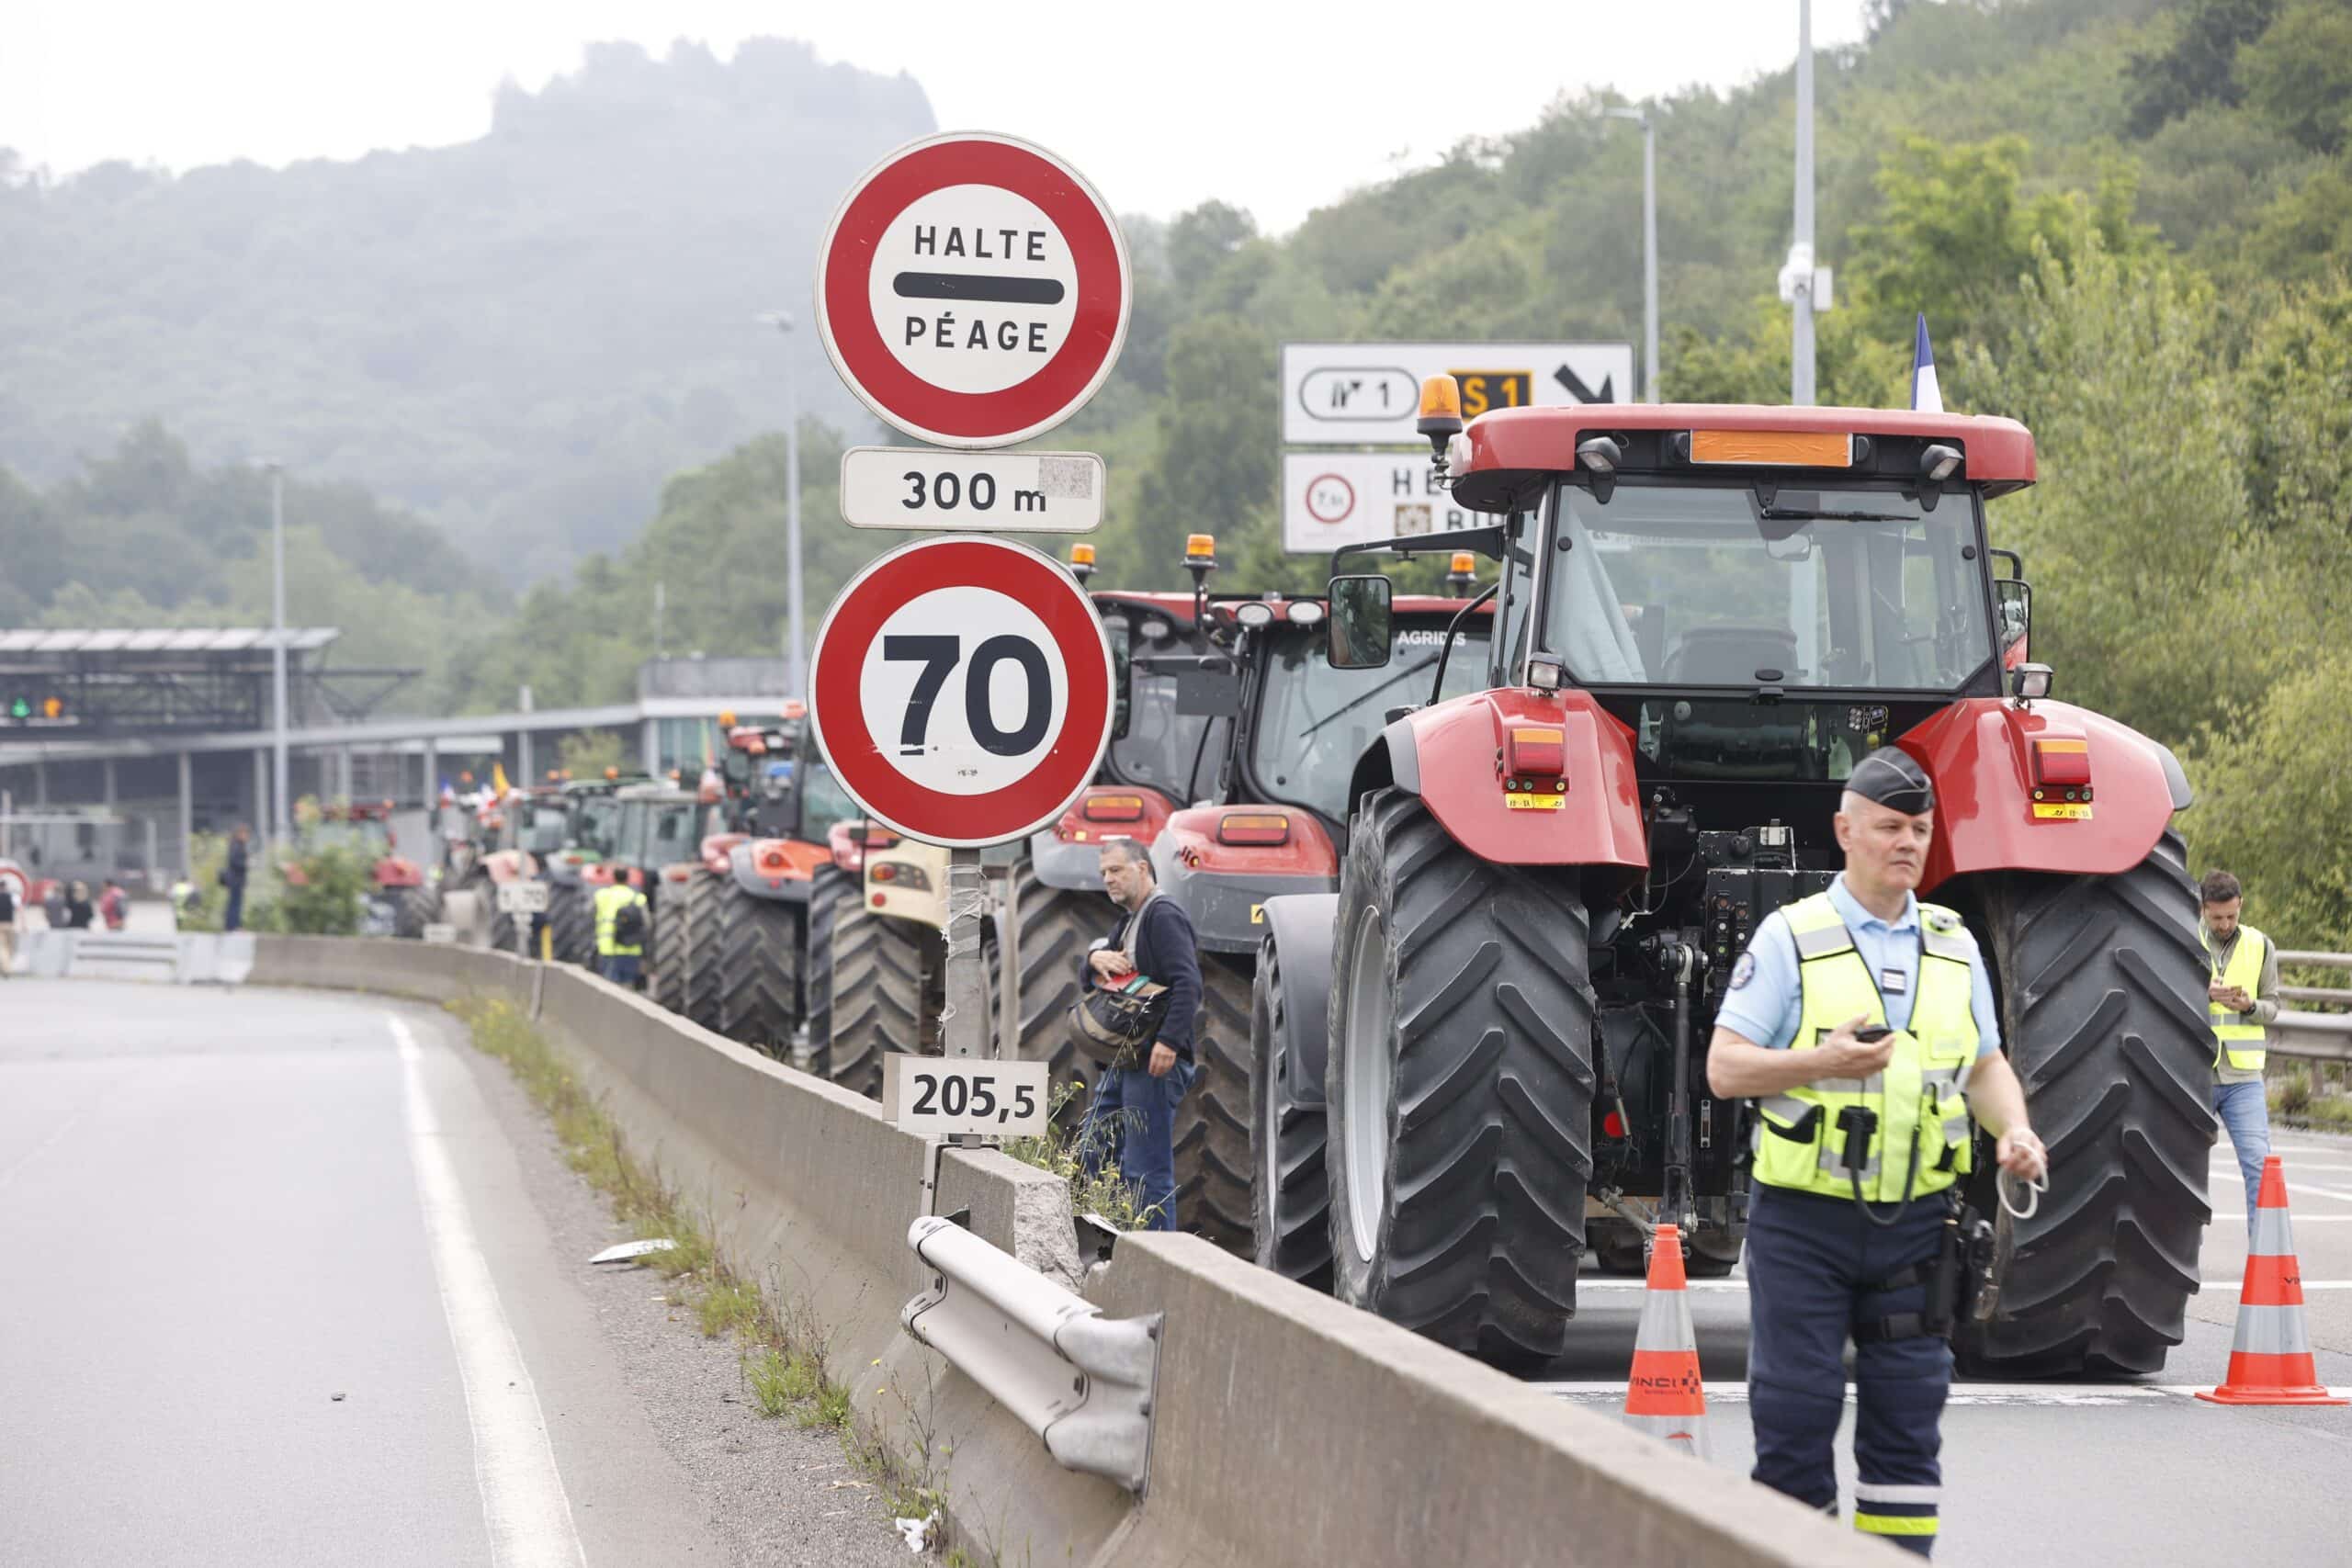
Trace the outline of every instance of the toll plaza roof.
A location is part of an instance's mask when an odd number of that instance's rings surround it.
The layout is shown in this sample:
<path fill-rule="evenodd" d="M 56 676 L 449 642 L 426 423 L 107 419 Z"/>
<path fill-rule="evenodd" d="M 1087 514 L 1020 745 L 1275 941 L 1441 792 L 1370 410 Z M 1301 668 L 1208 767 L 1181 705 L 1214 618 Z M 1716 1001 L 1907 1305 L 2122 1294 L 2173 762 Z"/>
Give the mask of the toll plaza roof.
<path fill-rule="evenodd" d="M 1608 403 L 1497 410 L 1477 417 L 1465 429 L 1471 457 L 1453 473 L 1455 499 L 1477 511 L 1505 511 L 1532 502 L 1538 477 L 1575 470 L 1577 445 L 1590 435 L 1644 432 L 1721 432 L 1849 434 L 1952 445 L 1962 448 L 1963 478 L 1996 495 L 2030 484 L 2037 476 L 2033 436 L 2021 423 L 2006 418 L 1896 410 L 1745 405 Z M 1801 467 L 1779 470 L 1798 475 Z"/>
<path fill-rule="evenodd" d="M 0 631 L 0 654 L 92 655 L 96 654 L 231 654 L 274 649 L 279 634 L 269 628 L 177 628 L 58 629 L 23 628 Z M 288 652 L 316 651 L 339 637 L 339 629 L 331 627 L 288 627 L 283 635 Z"/>

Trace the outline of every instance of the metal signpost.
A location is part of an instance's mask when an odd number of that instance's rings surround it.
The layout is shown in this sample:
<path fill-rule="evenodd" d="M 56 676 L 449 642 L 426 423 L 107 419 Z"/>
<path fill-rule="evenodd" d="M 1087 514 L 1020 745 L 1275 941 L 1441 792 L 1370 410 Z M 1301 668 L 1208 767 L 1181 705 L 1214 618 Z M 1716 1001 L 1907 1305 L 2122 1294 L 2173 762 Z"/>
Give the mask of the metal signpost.
<path fill-rule="evenodd" d="M 830 607 L 813 645 L 809 680 L 810 724 L 838 782 L 865 813 L 907 837 L 950 847 L 944 1057 L 886 1056 L 885 1102 L 897 1124 L 929 1134 L 923 1212 L 934 1200 L 938 1139 L 1042 1133 L 1048 1089 L 1047 1065 L 994 1058 L 980 929 L 988 914 L 979 851 L 1050 825 L 1084 789 L 1107 747 L 1114 706 L 1110 645 L 1091 601 L 1062 565 L 991 531 L 1089 531 L 1101 522 L 1106 472 L 1095 454 L 999 451 L 1046 433 L 1081 407 L 1107 378 L 1123 344 L 1133 295 L 1127 251 L 1111 209 L 1074 168 L 1033 143 L 989 133 L 948 133 L 914 141 L 888 156 L 853 186 L 828 227 L 816 272 L 816 322 L 842 381 L 882 420 L 933 447 L 854 448 L 842 460 L 842 512 L 854 526 L 958 531 L 889 551 L 857 573 Z"/>
<path fill-rule="evenodd" d="M 549 889 L 547 884 L 534 880 L 518 879 L 499 886 L 496 890 L 496 906 L 499 912 L 514 916 L 516 957 L 531 957 L 529 943 L 534 922 L 531 917 L 544 914 L 549 904 Z"/>

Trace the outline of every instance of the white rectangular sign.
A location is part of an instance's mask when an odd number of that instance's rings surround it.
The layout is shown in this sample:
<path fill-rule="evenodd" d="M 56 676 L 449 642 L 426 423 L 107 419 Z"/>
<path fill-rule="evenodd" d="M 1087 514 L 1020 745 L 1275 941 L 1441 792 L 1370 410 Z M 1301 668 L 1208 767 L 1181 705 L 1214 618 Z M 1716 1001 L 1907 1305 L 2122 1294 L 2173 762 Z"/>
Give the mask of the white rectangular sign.
<path fill-rule="evenodd" d="M 1012 1137 L 1044 1136 L 1049 1123 L 1050 1064 L 1041 1061 L 1001 1061 L 979 1057 L 950 1057 L 886 1054 L 883 1101 L 892 1123 L 903 1130 L 928 1136 L 986 1133 Z"/>
<path fill-rule="evenodd" d="M 1283 441 L 1292 445 L 1371 445 L 1415 443 L 1420 383 L 1429 377 L 1452 373 L 1461 383 L 1465 420 L 1498 408 L 1624 401 L 1635 398 L 1634 350 L 1628 343 L 1408 343 L 1362 344 L 1288 343 L 1282 349 Z"/>
<path fill-rule="evenodd" d="M 1102 457 L 1090 453 L 1036 452 L 974 452 L 865 446 L 846 450 L 841 462 L 840 505 L 845 520 L 855 527 L 919 530 L 1026 531 L 1058 534 L 1090 532 L 1100 526 L 1107 473 Z"/>
<path fill-rule="evenodd" d="M 457 931 L 454 924 L 447 922 L 430 922 L 422 927 L 421 938 L 424 942 L 447 944 L 454 943 L 457 937 Z"/>
<path fill-rule="evenodd" d="M 1493 524 L 1498 518 L 1461 508 L 1439 484 L 1427 449 L 1417 453 L 1307 452 L 1284 454 L 1282 504 L 1283 548 L 1289 553 L 1327 554 L 1340 546 L 1405 536 L 1419 536 Z"/>
<path fill-rule="evenodd" d="M 533 880 L 516 880 L 498 886 L 496 896 L 496 903 L 499 912 L 512 914 L 534 914 L 545 912 L 548 908 L 549 889 L 547 884 Z"/>

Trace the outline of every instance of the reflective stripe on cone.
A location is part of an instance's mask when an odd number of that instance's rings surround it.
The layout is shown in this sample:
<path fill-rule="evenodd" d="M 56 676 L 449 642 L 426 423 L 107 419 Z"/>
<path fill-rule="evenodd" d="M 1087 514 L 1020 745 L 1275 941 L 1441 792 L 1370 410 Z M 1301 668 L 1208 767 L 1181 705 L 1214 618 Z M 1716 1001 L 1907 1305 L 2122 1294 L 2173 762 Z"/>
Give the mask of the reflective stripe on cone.
<path fill-rule="evenodd" d="M 1711 1452 L 1705 1420 L 1705 1402 L 1677 1226 L 1664 1224 L 1655 1230 L 1643 1309 L 1624 1406 L 1627 1426 L 1707 1459 Z"/>
<path fill-rule="evenodd" d="M 2319 1383 L 2303 1317 L 2300 1267 L 2294 1254 L 2281 1158 L 2275 1155 L 2266 1157 L 2258 1192 L 2254 1235 L 2242 1289 L 2228 1372 L 2222 1384 L 2196 1397 L 2211 1403 L 2247 1404 L 2346 1404 Z"/>

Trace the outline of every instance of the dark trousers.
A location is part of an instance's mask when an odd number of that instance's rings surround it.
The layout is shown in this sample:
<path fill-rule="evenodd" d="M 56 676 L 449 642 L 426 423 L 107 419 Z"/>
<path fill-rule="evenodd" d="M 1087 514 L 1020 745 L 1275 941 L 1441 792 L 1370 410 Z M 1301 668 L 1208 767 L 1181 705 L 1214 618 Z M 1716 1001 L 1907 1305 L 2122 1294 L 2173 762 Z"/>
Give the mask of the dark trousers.
<path fill-rule="evenodd" d="M 242 929 L 243 915 L 244 884 L 239 881 L 230 883 L 227 887 L 227 897 L 223 926 L 224 931 L 236 931 Z"/>
<path fill-rule="evenodd" d="M 1940 1193 L 1904 1207 L 1877 1206 L 1877 1217 L 1901 1216 L 1890 1228 L 1870 1225 L 1850 1201 L 1756 1186 L 1747 1246 L 1751 1314 L 1750 1405 L 1757 1455 L 1752 1479 L 1834 1516 L 1838 1501 L 1833 1447 L 1845 1400 L 1842 1354 L 1856 1324 L 1923 1309 L 1925 1286 L 1882 1293 L 1870 1288 L 1914 1264 L 1929 1264 L 1937 1252 L 1947 1205 Z M 1855 1370 L 1858 1405 L 1854 1446 L 1858 1475 L 1856 1527 L 1923 1556 L 1932 1550 L 1940 1496 L 1939 1424 L 1952 1369 L 1950 1349 L 1942 1339 L 1922 1336 L 1857 1345 Z"/>
<path fill-rule="evenodd" d="M 1088 1173 L 1099 1174 L 1115 1148 L 1118 1171 L 1135 1194 L 1138 1208 L 1151 1211 L 1143 1228 L 1170 1231 L 1177 1229 L 1172 1141 L 1172 1115 L 1195 1077 L 1196 1063 L 1180 1057 L 1167 1074 L 1156 1079 L 1145 1069 L 1103 1069 L 1094 1084 L 1079 1139 Z"/>
<path fill-rule="evenodd" d="M 604 954 L 599 962 L 603 977 L 623 987 L 634 987 L 638 980 L 641 964 L 641 955 L 637 953 Z"/>

